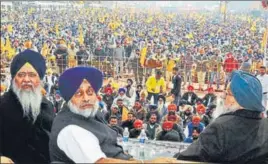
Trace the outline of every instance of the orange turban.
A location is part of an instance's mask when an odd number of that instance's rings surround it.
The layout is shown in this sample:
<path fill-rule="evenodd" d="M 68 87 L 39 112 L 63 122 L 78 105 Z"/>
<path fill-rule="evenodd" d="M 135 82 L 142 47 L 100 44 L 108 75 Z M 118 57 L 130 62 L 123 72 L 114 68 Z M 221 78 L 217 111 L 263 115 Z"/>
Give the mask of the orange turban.
<path fill-rule="evenodd" d="M 173 122 L 169 121 L 165 121 L 162 126 L 163 129 L 172 129 L 174 124 Z"/>
<path fill-rule="evenodd" d="M 134 128 L 138 128 L 142 127 L 143 123 L 143 121 L 141 120 L 135 120 L 134 124 Z"/>
<path fill-rule="evenodd" d="M 190 85 L 187 87 L 188 91 L 193 91 L 194 89 L 194 87 Z"/>
<path fill-rule="evenodd" d="M 211 87 L 207 89 L 208 93 L 213 93 L 214 91 L 215 90 Z"/>
<path fill-rule="evenodd" d="M 177 106 L 174 104 L 169 104 L 168 107 L 168 111 L 176 111 L 177 110 Z"/>
<path fill-rule="evenodd" d="M 193 116 L 192 119 L 193 122 L 200 122 L 201 120 L 202 119 L 198 116 Z"/>
<path fill-rule="evenodd" d="M 206 109 L 206 108 L 203 104 L 199 104 L 198 106 L 197 104 L 197 112 L 203 114 L 205 113 Z"/>

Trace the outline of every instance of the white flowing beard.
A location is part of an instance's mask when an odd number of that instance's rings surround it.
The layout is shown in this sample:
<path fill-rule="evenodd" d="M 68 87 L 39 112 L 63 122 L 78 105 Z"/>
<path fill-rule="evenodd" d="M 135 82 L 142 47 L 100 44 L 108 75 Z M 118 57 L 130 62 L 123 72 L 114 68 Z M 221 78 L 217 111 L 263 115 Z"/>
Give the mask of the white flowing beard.
<path fill-rule="evenodd" d="M 164 106 L 164 103 L 158 103 L 158 110 L 162 110 Z"/>
<path fill-rule="evenodd" d="M 224 114 L 226 113 L 233 112 L 239 109 L 241 107 L 237 105 L 229 106 L 225 106 L 224 101 L 224 99 L 219 97 L 217 99 L 217 105 L 216 109 L 213 113 L 212 115 L 214 120 L 215 119 L 219 117 L 219 116 Z"/>
<path fill-rule="evenodd" d="M 76 114 L 81 115 L 87 118 L 90 117 L 95 117 L 96 114 L 98 110 L 99 106 L 99 104 L 98 100 L 92 108 L 82 109 L 81 109 L 74 104 L 70 101 L 68 102 L 68 106 L 70 110 L 70 111 Z"/>
<path fill-rule="evenodd" d="M 27 89 L 26 91 L 24 90 L 19 88 L 17 84 L 16 85 L 15 80 L 12 81 L 12 86 L 11 86 L 13 91 L 16 95 L 22 107 L 23 111 L 23 115 L 25 116 L 32 112 L 32 114 L 34 121 L 35 121 L 40 112 L 41 103 L 42 101 L 42 96 L 43 98 L 41 91 L 42 88 L 41 83 L 38 87 L 28 91 Z"/>

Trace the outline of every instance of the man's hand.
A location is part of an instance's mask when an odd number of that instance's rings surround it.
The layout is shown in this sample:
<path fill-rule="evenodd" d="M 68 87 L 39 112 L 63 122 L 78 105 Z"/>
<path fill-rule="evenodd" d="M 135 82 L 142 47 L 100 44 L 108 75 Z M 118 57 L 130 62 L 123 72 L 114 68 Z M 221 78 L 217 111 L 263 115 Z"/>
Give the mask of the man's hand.
<path fill-rule="evenodd" d="M 153 91 L 151 92 L 155 92 L 155 89 L 154 88 L 150 89 Z"/>
<path fill-rule="evenodd" d="M 175 158 L 160 157 L 152 160 L 144 161 L 144 163 L 178 163 L 177 159 Z"/>
<path fill-rule="evenodd" d="M 14 164 L 14 162 L 10 159 L 6 157 L 2 156 L 0 158 L 0 163 Z"/>

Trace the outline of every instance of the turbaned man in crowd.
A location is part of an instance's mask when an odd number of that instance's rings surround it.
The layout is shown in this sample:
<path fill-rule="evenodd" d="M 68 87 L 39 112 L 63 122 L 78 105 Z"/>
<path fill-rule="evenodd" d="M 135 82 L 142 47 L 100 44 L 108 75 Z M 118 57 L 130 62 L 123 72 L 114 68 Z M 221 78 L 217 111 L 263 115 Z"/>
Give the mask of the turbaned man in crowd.
<path fill-rule="evenodd" d="M 122 147 L 117 144 L 117 132 L 108 126 L 105 122 L 102 115 L 98 109 L 98 105 L 97 94 L 103 83 L 103 74 L 98 69 L 91 67 L 76 67 L 67 70 L 59 77 L 59 88 L 62 96 L 65 100 L 66 104 L 56 117 L 52 127 L 52 132 L 50 140 L 50 156 L 52 162 L 77 163 L 143 163 L 143 161 L 134 160 L 131 156 L 123 151 Z M 158 162 L 162 163 L 164 162 L 169 163 L 176 162 L 175 158 L 160 158 L 146 162 Z"/>
<path fill-rule="evenodd" d="M 1 155 L 0 163 L 14 163 L 18 164 L 23 163 L 50 163 L 49 156 L 49 135 L 54 117 L 55 116 L 52 103 L 42 96 L 41 90 L 42 88 L 41 83 L 46 71 L 45 61 L 41 54 L 28 49 L 15 56 L 11 64 L 11 69 L 12 83 L 10 89 L 0 98 L 0 157 Z"/>
<path fill-rule="evenodd" d="M 260 81 L 254 76 L 248 73 L 241 71 L 234 71 L 231 77 L 231 81 L 227 88 L 226 92 L 222 97 L 218 99 L 217 109 L 214 113 L 215 120 L 205 128 L 205 129 L 200 135 L 197 141 L 193 142 L 185 151 L 175 155 L 179 159 L 223 163 L 267 163 L 268 159 L 268 119 L 261 118 L 261 114 L 264 110 L 262 103 L 262 97 L 263 93 Z"/>

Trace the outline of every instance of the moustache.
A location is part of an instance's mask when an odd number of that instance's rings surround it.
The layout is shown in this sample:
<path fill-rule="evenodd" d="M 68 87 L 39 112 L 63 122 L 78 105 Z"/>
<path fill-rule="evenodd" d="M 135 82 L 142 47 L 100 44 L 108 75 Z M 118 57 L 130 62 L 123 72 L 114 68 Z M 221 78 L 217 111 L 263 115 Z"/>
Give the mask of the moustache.
<path fill-rule="evenodd" d="M 31 87 L 33 90 L 34 87 L 32 83 L 22 83 L 21 87 Z"/>
<path fill-rule="evenodd" d="M 80 105 L 80 108 L 90 108 L 94 107 L 94 103 L 84 103 Z"/>

